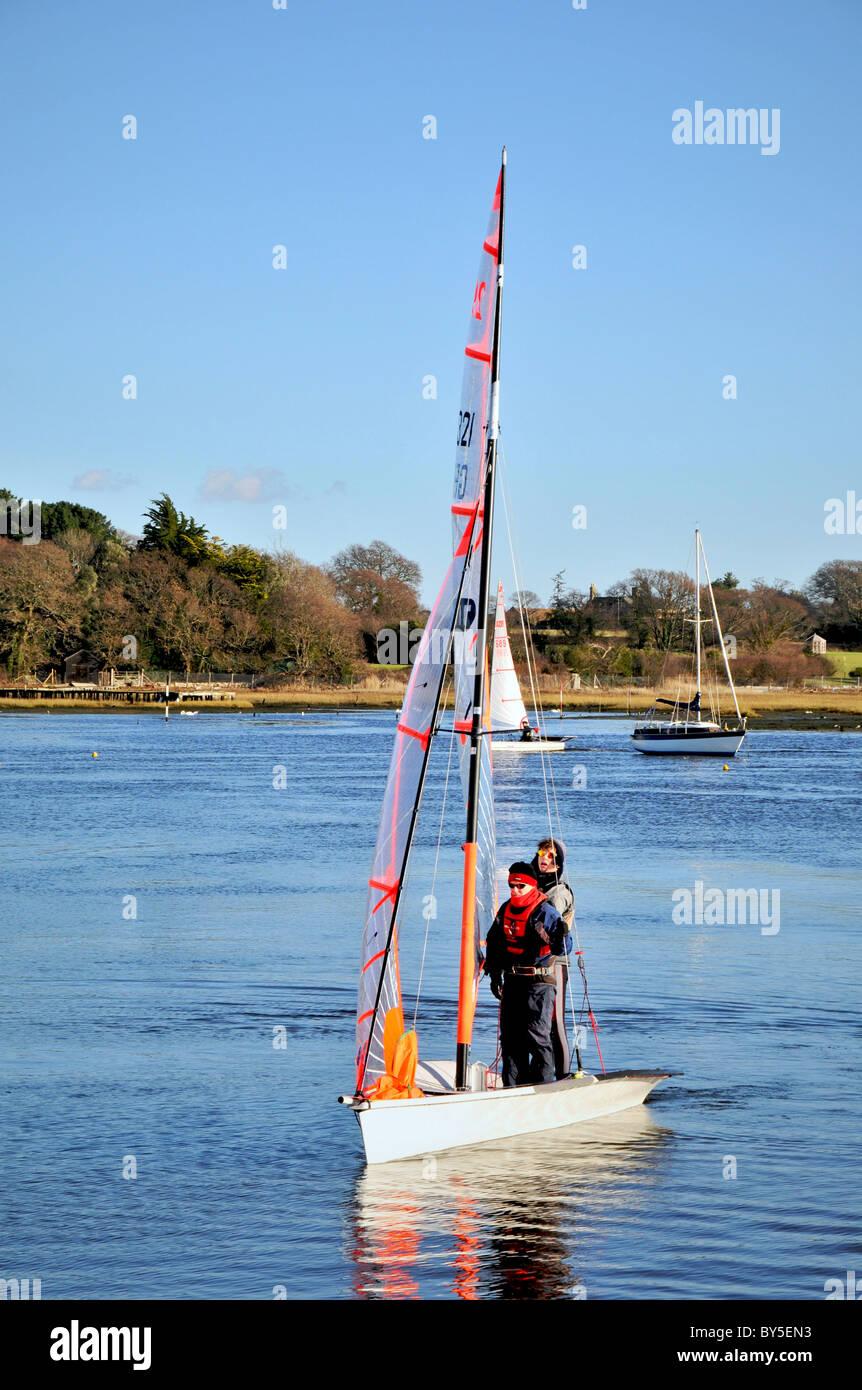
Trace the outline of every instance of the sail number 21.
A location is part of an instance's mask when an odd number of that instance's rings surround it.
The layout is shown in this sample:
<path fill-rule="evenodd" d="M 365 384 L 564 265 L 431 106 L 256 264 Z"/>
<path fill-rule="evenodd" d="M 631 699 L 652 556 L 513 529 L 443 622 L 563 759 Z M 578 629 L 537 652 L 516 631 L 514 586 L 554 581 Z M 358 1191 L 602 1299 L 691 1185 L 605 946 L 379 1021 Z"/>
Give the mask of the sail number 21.
<path fill-rule="evenodd" d="M 457 439 L 459 447 L 469 447 L 471 443 L 475 416 L 475 412 L 465 411 L 460 411 Z"/>

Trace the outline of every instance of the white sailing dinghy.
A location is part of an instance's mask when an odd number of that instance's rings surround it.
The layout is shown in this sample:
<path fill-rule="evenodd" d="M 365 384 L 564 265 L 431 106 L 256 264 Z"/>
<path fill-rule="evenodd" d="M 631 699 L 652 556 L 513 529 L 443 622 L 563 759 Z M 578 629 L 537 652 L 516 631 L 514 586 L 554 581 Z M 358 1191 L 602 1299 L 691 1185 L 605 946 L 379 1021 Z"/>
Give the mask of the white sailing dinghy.
<path fill-rule="evenodd" d="M 640 1104 L 668 1071 L 635 1071 L 593 1075 L 582 1072 L 552 1083 L 502 1088 L 499 1075 L 482 1063 L 470 1063 L 470 1049 L 483 943 L 495 911 L 496 846 L 490 740 L 483 716 L 486 683 L 485 634 L 488 604 L 499 409 L 499 356 L 506 156 L 505 151 L 473 298 L 458 428 L 454 494 L 452 508 L 454 553 L 416 654 L 396 731 L 369 882 L 358 998 L 354 1091 L 338 1098 L 358 1119 L 368 1163 L 376 1163 L 561 1127 Z M 398 955 L 399 915 L 450 650 L 453 654 L 455 706 L 452 737 L 460 737 L 461 777 L 466 806 L 457 1035 L 454 1060 L 418 1062 L 417 1033 L 405 1032 Z"/>
<path fill-rule="evenodd" d="M 695 636 L 696 670 L 694 695 L 687 701 L 657 698 L 643 720 L 636 725 L 632 738 L 637 751 L 648 754 L 698 754 L 731 757 L 738 752 L 746 733 L 746 720 L 740 712 L 713 591 L 700 530 L 695 530 L 696 595 L 695 600 Z M 722 724 L 716 691 L 712 718 L 704 719 L 701 712 L 702 672 L 701 557 L 712 609 L 715 629 L 736 714 L 736 724 L 732 727 L 726 723 Z M 657 705 L 671 706 L 671 715 L 662 717 Z"/>
<path fill-rule="evenodd" d="M 530 725 L 513 660 L 507 627 L 502 582 L 498 586 L 490 685 L 490 711 L 491 729 L 494 734 L 510 734 L 510 738 L 492 738 L 491 750 L 509 753 L 566 752 L 566 739 L 544 737 Z M 529 731 L 529 737 L 522 736 L 525 726 Z"/>

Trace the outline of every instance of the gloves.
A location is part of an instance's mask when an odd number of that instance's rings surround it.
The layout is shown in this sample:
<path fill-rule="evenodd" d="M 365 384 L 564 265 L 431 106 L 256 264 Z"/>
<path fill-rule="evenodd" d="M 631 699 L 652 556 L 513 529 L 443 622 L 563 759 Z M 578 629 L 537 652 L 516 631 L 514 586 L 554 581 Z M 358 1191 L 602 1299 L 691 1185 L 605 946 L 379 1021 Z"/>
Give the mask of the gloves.
<path fill-rule="evenodd" d="M 499 977 L 491 977 L 490 983 L 492 993 L 497 1000 L 502 1000 L 503 988 L 503 980 Z"/>

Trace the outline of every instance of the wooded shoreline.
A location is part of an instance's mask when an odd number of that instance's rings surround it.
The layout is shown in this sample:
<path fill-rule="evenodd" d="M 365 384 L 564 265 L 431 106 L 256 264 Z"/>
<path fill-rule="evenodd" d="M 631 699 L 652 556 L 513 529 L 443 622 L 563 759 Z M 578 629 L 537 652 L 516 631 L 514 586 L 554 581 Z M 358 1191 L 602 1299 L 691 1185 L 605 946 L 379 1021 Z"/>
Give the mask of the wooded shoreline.
<path fill-rule="evenodd" d="M 170 700 L 172 717 L 184 709 L 204 714 L 293 713 L 307 711 L 351 712 L 400 709 L 402 692 L 397 690 L 358 690 L 347 687 L 324 690 L 300 689 L 236 692 L 232 698 Z M 838 728 L 850 731 L 862 728 L 862 689 L 775 691 L 742 689 L 737 691 L 741 712 L 749 717 L 751 728 Z M 0 712 L 61 713 L 124 713 L 163 716 L 164 698 L 142 701 L 127 698 L 135 692 L 78 691 L 71 693 L 57 691 L 50 697 L 40 690 L 32 694 L 0 695 Z M 572 715 L 640 715 L 650 707 L 654 695 L 641 689 L 592 689 L 563 693 L 563 712 Z M 559 693 L 542 692 L 542 708 L 551 719 L 559 707 Z M 720 692 L 724 712 L 732 708 L 729 690 Z"/>

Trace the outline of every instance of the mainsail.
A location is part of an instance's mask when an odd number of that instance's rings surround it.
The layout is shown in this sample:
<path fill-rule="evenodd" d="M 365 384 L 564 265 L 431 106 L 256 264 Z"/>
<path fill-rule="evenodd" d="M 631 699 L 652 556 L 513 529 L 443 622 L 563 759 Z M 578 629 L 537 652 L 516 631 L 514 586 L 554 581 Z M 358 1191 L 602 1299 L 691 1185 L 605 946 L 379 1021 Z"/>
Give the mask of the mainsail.
<path fill-rule="evenodd" d="M 462 544 L 452 561 L 416 653 L 399 719 L 384 796 L 367 899 L 357 1011 L 357 1091 L 384 1075 L 384 1029 L 403 1033 L 396 922 L 433 730 L 454 627 L 462 594 L 467 559 L 476 528 L 478 508 L 474 508 L 473 516 L 467 519 Z"/>
<path fill-rule="evenodd" d="M 512 657 L 506 622 L 503 587 L 501 582 L 498 589 L 494 633 L 494 641 L 491 672 L 491 690 L 490 705 L 491 727 L 494 732 L 505 732 L 519 729 L 527 715 Z"/>
<path fill-rule="evenodd" d="M 471 549 L 457 626 L 454 657 L 455 727 L 460 736 L 460 771 L 466 806 L 471 759 L 469 735 L 473 719 L 476 663 L 484 660 L 484 643 L 480 643 L 479 632 L 484 638 L 486 616 L 479 613 L 480 576 L 485 535 L 484 497 L 488 460 L 489 430 L 492 414 L 492 360 L 496 317 L 502 180 L 501 171 L 481 252 L 469 321 L 456 444 L 456 458 L 452 508 L 453 522 L 453 550 L 457 553 L 474 510 L 478 507 L 479 523 Z M 485 937 L 496 910 L 495 891 L 496 847 L 489 738 L 481 737 L 477 755 L 480 759 L 475 890 L 476 899 L 474 952 L 476 977 L 481 965 Z"/>

